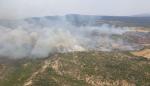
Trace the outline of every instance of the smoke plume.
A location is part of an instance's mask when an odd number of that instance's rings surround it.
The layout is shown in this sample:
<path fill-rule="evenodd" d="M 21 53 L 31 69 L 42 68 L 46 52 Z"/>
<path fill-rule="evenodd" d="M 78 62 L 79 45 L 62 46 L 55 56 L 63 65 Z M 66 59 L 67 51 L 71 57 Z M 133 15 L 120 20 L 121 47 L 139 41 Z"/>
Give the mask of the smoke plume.
<path fill-rule="evenodd" d="M 128 44 L 124 44 L 124 43 L 123 39 L 119 38 L 115 39 L 112 39 L 112 35 L 121 35 L 129 29 L 126 27 L 122 28 L 110 27 L 108 25 L 96 26 L 80 26 L 80 27 L 72 25 L 66 22 L 64 22 L 58 25 L 54 25 L 54 24 L 49 27 L 50 26 L 39 26 L 35 26 L 31 23 L 27 23 L 25 20 L 24 22 L 18 25 L 19 26 L 12 27 L 0 26 L 0 56 L 3 57 L 16 58 L 35 57 L 47 57 L 49 54 L 57 52 L 61 53 L 79 51 L 90 51 L 88 50 L 95 51 L 110 51 L 114 49 L 126 50 L 127 49 L 132 50 L 132 47 Z M 41 22 L 45 22 L 47 21 L 43 21 Z"/>

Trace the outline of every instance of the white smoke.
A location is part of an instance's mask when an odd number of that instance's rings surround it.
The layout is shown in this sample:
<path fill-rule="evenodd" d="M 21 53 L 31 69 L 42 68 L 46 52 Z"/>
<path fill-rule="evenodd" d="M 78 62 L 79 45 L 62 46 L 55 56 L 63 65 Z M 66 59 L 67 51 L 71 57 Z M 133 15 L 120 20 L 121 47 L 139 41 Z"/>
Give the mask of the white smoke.
<path fill-rule="evenodd" d="M 113 47 L 111 46 L 116 46 L 121 49 L 121 47 L 119 46 L 123 45 L 123 40 L 119 39 L 121 40 L 115 41 L 117 40 L 111 40 L 113 39 L 109 37 L 113 34 L 117 34 L 120 35 L 125 32 L 128 31 L 128 28 L 121 28 L 109 27 L 106 25 L 104 25 L 100 27 L 88 26 L 82 27 L 78 27 L 71 25 L 64 25 L 64 26 L 44 27 L 33 28 L 25 26 L 21 26 L 14 28 L 9 28 L 1 26 L 0 29 L 0 56 L 3 57 L 17 58 L 30 57 L 47 57 L 50 53 L 59 52 L 64 52 L 83 51 L 93 50 L 104 51 L 111 51 Z M 123 47 L 130 47 L 127 45 Z"/>

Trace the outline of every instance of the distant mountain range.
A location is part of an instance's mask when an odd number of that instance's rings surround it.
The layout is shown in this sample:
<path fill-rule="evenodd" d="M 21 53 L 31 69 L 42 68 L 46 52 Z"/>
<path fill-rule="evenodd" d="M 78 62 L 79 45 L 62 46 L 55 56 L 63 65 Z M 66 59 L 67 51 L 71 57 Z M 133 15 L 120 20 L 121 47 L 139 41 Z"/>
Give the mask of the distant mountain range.
<path fill-rule="evenodd" d="M 140 14 L 134 15 L 132 16 L 139 17 L 150 17 L 150 13 L 143 13 L 145 14 Z"/>
<path fill-rule="evenodd" d="M 21 20 L 15 20 L 11 21 L 7 20 L 0 20 L 0 25 L 3 26 L 7 27 L 11 27 L 15 28 L 17 26 L 23 26 L 40 27 L 50 27 L 56 25 L 56 26 L 59 25 L 63 25 L 67 23 L 68 23 L 72 25 L 79 26 L 99 26 L 105 24 L 116 26 L 121 26 L 138 27 L 150 27 L 150 16 L 149 18 L 147 13 L 147 15 L 143 15 L 127 16 L 104 16 L 90 15 L 86 15 L 72 14 L 68 14 L 70 15 L 60 16 L 53 16 L 37 17 L 28 18 Z"/>

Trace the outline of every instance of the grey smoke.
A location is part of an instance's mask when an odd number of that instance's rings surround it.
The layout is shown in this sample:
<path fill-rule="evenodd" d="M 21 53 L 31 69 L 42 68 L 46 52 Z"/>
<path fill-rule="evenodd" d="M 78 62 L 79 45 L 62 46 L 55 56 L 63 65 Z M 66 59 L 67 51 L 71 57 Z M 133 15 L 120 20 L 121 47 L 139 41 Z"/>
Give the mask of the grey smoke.
<path fill-rule="evenodd" d="M 111 37 L 113 34 L 120 35 L 129 30 L 128 29 L 127 27 L 122 28 L 110 27 L 106 25 L 100 26 L 83 26 L 79 27 L 72 25 L 65 21 L 61 24 L 57 25 L 54 25 L 50 27 L 47 26 L 37 27 L 29 23 L 25 23 L 27 22 L 25 20 L 21 25 L 16 27 L 11 28 L 11 27 L 0 26 L 0 56 L 3 57 L 17 58 L 34 57 L 47 57 L 49 54 L 57 52 L 62 53 L 66 52 L 83 51 L 95 50 L 98 51 L 111 51 L 115 47 L 118 49 L 122 50 L 127 49 L 132 50 L 132 47 L 129 45 L 124 45 L 124 43 L 122 39 L 113 40 Z"/>

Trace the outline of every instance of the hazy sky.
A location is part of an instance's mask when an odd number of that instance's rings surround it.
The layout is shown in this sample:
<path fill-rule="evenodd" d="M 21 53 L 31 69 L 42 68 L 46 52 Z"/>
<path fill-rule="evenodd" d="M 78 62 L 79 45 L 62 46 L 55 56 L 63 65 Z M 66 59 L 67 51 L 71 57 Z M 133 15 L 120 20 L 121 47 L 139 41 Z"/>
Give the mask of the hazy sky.
<path fill-rule="evenodd" d="M 54 15 L 58 15 L 71 14 L 69 13 L 76 14 L 81 14 L 100 15 L 114 15 L 119 16 L 128 15 L 132 15 L 144 13 L 150 13 L 150 0 L 0 0 L 0 19 L 7 19 L 22 18 L 34 16 L 39 16 Z"/>

